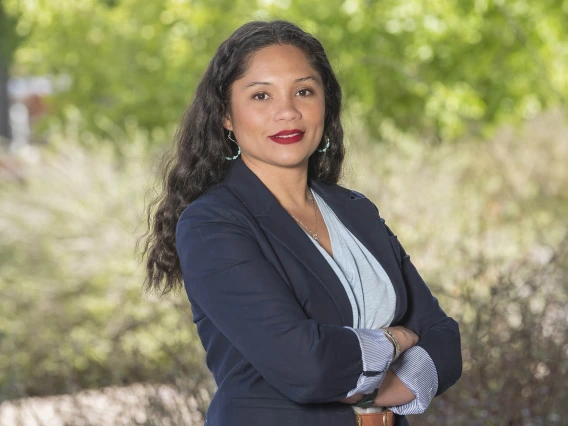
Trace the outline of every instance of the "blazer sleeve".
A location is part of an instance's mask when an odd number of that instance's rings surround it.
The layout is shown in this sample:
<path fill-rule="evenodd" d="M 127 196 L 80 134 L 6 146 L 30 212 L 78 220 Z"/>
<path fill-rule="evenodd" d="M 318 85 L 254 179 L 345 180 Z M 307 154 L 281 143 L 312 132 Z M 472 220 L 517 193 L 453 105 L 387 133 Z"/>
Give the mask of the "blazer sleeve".
<path fill-rule="evenodd" d="M 357 337 L 351 330 L 339 325 L 321 324 L 307 317 L 290 287 L 263 254 L 251 228 L 227 207 L 197 200 L 185 209 L 178 221 L 176 231 L 176 245 L 185 287 L 190 302 L 197 305 L 227 339 L 270 384 L 286 397 L 299 403 L 330 402 L 344 398 L 349 390 L 355 387 L 363 369 L 361 348 Z"/>
<path fill-rule="evenodd" d="M 415 332 L 420 337 L 417 345 L 423 348 L 430 356 L 434 363 L 438 376 L 438 388 L 435 396 L 442 394 L 460 378 L 462 371 L 461 341 L 458 323 L 452 318 L 446 315 L 439 305 L 437 298 L 432 293 L 412 263 L 409 256 L 383 218 L 380 218 L 390 237 L 396 239 L 401 257 L 401 268 L 407 292 L 407 313 L 397 325 L 402 325 Z"/>

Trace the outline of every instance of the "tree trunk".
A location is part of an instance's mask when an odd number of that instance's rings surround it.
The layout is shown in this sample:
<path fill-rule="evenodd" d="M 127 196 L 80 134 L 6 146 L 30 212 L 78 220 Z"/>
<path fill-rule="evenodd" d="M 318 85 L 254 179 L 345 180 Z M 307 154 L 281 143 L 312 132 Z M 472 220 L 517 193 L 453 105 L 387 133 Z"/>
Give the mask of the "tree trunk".
<path fill-rule="evenodd" d="M 10 104 L 8 94 L 8 68 L 0 56 L 0 143 L 3 148 L 7 148 L 10 140 L 11 140 L 11 132 L 9 118 L 9 110 Z"/>

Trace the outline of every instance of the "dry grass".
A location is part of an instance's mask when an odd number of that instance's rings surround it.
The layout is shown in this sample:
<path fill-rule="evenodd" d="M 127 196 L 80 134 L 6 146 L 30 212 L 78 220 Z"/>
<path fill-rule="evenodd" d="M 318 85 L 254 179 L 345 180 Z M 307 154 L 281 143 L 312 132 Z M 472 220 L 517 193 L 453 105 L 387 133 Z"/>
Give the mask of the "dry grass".
<path fill-rule="evenodd" d="M 129 386 L 121 387 L 114 386 L 96 390 L 84 390 L 74 394 L 44 397 L 34 397 L 4 402 L 0 406 L 0 425 L 5 426 L 72 426 L 111 425 L 115 426 L 156 425 L 172 426 L 177 425 L 194 426 L 203 424 L 203 415 L 198 409 L 198 403 L 194 396 L 182 392 L 177 388 L 167 385 L 134 384 Z"/>

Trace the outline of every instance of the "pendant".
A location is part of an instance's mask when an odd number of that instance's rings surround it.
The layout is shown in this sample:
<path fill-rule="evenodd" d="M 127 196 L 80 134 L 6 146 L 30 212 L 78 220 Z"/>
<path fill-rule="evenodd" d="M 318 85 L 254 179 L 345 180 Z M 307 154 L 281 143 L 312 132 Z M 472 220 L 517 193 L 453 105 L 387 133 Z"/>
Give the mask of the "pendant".
<path fill-rule="evenodd" d="M 311 236 L 317 241 L 318 241 L 318 235 L 319 234 L 315 233 Z"/>

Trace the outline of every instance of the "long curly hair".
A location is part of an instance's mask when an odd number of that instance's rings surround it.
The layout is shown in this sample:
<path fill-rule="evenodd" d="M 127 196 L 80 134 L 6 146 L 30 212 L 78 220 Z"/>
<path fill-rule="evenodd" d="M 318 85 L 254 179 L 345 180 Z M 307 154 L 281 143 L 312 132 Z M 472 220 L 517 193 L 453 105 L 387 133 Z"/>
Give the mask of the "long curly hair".
<path fill-rule="evenodd" d="M 161 295 L 183 288 L 183 280 L 175 244 L 175 234 L 177 222 L 184 209 L 212 186 L 222 181 L 231 163 L 224 158 L 234 155 L 234 144 L 227 139 L 228 133 L 222 125 L 224 116 L 230 113 L 231 84 L 246 73 L 255 52 L 270 45 L 293 45 L 305 53 L 311 65 L 320 75 L 324 84 L 325 106 L 324 134 L 330 138 L 330 146 L 325 153 L 314 151 L 308 162 L 308 176 L 330 185 L 336 184 L 341 176 L 344 157 L 343 128 L 340 119 L 342 92 L 323 47 L 317 39 L 296 25 L 284 20 L 267 21 L 254 21 L 244 24 L 220 45 L 208 66 L 196 90 L 190 106 L 186 111 L 176 132 L 172 149 L 163 156 L 161 165 L 162 191 L 148 206 L 147 231 L 139 240 L 145 238 L 145 242 L 141 257 L 146 257 L 146 276 L 144 287 L 147 292 L 155 292 Z"/>

